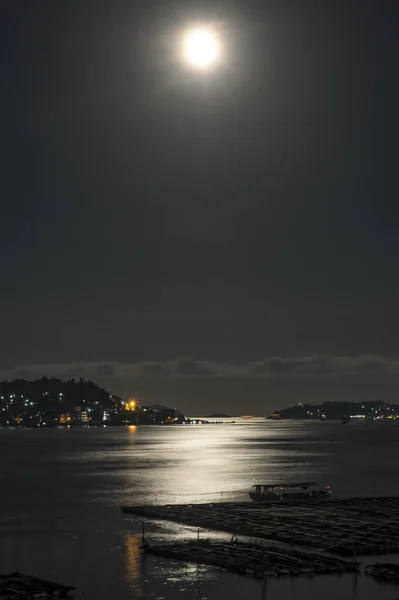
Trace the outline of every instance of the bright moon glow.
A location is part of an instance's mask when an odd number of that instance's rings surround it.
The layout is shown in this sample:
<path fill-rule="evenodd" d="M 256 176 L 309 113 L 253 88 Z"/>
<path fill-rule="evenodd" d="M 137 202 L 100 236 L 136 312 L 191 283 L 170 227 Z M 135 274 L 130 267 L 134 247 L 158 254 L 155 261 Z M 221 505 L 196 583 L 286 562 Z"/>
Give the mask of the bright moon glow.
<path fill-rule="evenodd" d="M 185 45 L 185 51 L 186 57 L 191 64 L 199 68 L 207 68 L 213 65 L 217 60 L 219 53 L 218 43 L 214 35 L 209 30 L 199 29 L 193 31 L 187 35 Z"/>

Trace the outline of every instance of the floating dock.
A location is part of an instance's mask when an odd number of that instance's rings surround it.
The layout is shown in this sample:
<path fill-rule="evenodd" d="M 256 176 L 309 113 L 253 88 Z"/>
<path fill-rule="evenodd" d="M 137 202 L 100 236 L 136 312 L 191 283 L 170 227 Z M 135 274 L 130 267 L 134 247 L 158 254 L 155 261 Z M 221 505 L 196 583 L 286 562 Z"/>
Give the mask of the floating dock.
<path fill-rule="evenodd" d="M 273 576 L 293 576 L 305 574 L 322 574 L 342 572 L 356 572 L 360 563 L 348 562 L 335 558 L 292 550 L 286 550 L 279 547 L 265 546 L 261 544 L 232 542 L 228 543 L 212 542 L 208 540 L 197 540 L 186 542 L 179 542 L 165 545 L 151 546 L 144 546 L 145 552 L 158 556 L 211 565 L 231 571 L 258 578 L 263 578 Z"/>
<path fill-rule="evenodd" d="M 31 600 L 55 597 L 66 598 L 71 590 L 75 589 L 71 586 L 67 586 L 28 575 L 17 572 L 7 575 L 0 575 L 0 600 Z"/>
<path fill-rule="evenodd" d="M 145 517 L 156 520 L 168 520 L 191 526 L 287 543 L 291 545 L 299 545 L 322 551 L 328 551 L 344 556 L 393 553 L 399 552 L 399 497 L 330 499 L 308 502 L 289 502 L 283 501 L 267 504 L 245 503 L 221 503 L 209 504 L 128 506 L 121 508 L 125 513 Z"/>

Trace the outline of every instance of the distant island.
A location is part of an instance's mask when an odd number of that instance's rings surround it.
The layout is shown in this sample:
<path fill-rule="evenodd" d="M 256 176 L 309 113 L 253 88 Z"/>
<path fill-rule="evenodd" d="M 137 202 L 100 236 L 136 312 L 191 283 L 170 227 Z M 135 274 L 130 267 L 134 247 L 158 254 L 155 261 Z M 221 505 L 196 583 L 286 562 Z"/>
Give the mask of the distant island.
<path fill-rule="evenodd" d="M 300 419 L 313 420 L 317 419 L 321 420 L 336 419 L 366 419 L 370 420 L 391 419 L 399 418 L 399 405 L 393 404 L 383 401 L 374 401 L 354 402 L 337 401 L 333 402 L 326 402 L 319 404 L 305 404 L 301 403 L 285 409 L 277 410 L 268 417 L 272 419 Z"/>
<path fill-rule="evenodd" d="M 125 400 L 101 388 L 93 382 L 82 379 L 65 381 L 55 378 L 43 378 L 31 381 L 21 379 L 0 382 L 0 426 L 5 427 L 97 426 L 112 425 L 152 425 L 157 424 L 168 425 L 185 423 L 190 424 L 191 420 L 176 409 L 160 405 L 142 406 L 136 398 L 130 398 Z"/>

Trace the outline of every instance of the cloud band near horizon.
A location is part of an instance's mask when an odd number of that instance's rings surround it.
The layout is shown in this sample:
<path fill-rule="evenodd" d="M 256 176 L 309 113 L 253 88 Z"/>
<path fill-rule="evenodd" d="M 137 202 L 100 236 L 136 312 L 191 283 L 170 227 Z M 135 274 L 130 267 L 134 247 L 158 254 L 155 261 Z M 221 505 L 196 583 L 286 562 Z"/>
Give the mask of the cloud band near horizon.
<path fill-rule="evenodd" d="M 302 377 L 333 377 L 372 374 L 382 374 L 399 375 L 399 359 L 375 354 L 367 354 L 355 356 L 338 356 L 314 354 L 301 357 L 270 357 L 262 360 L 245 363 L 211 361 L 187 357 L 180 357 L 165 361 L 145 361 L 132 363 L 109 361 L 66 363 L 61 364 L 51 363 L 26 365 L 0 369 L 0 380 L 21 378 L 28 379 L 36 379 L 44 376 L 65 379 L 83 377 L 87 379 L 113 379 L 124 378 L 141 379 L 164 378 L 174 379 L 187 378 L 254 378 Z"/>

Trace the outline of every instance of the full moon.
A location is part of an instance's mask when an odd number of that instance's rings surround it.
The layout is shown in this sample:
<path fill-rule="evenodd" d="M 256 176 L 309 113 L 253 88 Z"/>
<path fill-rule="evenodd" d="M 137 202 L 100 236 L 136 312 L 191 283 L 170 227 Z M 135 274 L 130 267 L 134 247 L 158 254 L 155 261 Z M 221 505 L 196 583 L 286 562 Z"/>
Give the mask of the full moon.
<path fill-rule="evenodd" d="M 206 69 L 212 66 L 217 61 L 219 54 L 219 46 L 216 38 L 211 31 L 204 29 L 195 29 L 187 34 L 184 45 L 185 55 L 188 62 L 193 66 L 202 69 Z"/>

